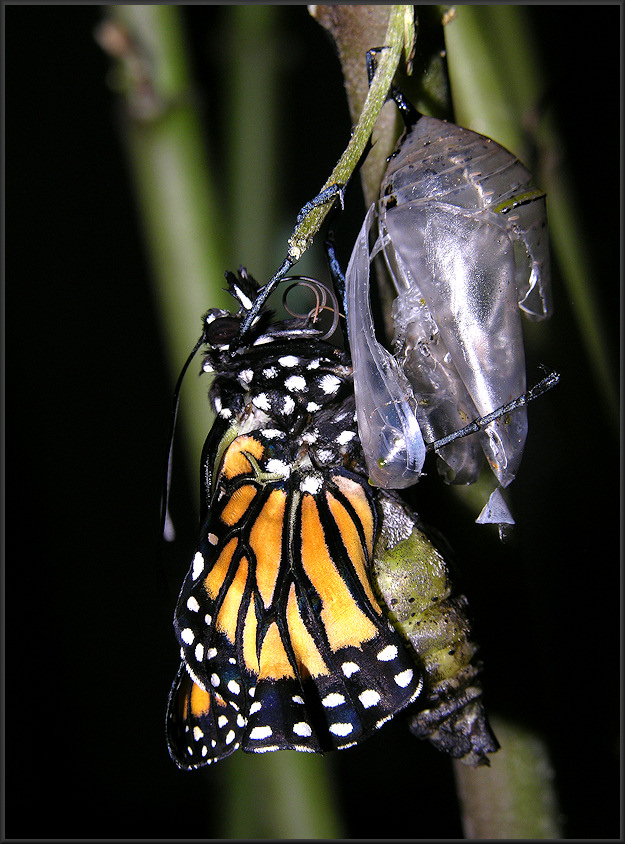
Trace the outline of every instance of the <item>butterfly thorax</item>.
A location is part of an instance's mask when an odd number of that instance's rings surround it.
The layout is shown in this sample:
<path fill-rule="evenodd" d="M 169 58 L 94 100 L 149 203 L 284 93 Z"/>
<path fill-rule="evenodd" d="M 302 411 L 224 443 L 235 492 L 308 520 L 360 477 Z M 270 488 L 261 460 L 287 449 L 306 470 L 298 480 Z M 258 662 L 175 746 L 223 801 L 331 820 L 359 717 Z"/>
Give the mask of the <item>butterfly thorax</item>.
<path fill-rule="evenodd" d="M 274 440 L 281 459 L 291 466 L 340 466 L 361 471 L 362 460 L 356 425 L 351 360 L 346 352 L 319 338 L 319 332 L 307 326 L 305 320 L 285 320 L 266 327 L 261 325 L 243 347 L 230 354 L 228 340 L 238 323 L 232 315 L 222 311 L 210 311 L 206 318 L 212 329 L 210 336 L 218 336 L 221 342 L 208 345 L 202 371 L 214 374 L 209 396 L 214 411 L 219 420 L 232 426 L 239 435 L 259 431 Z"/>

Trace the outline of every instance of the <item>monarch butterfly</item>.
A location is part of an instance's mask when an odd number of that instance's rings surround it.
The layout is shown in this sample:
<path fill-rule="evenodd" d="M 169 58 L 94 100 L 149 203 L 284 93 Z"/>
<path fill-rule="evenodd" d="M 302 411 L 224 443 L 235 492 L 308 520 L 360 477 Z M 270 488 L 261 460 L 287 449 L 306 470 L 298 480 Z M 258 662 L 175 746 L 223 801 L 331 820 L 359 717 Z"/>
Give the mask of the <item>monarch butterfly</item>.
<path fill-rule="evenodd" d="M 240 305 L 237 315 L 214 309 L 205 315 L 203 339 L 208 347 L 202 370 L 216 374 L 209 393 L 217 418 L 205 444 L 202 460 L 202 524 L 199 546 L 177 602 L 174 624 L 183 659 L 168 700 L 167 735 L 170 754 L 180 768 L 194 769 L 226 757 L 240 747 L 249 753 L 288 749 L 317 752 L 351 747 L 403 709 L 408 709 L 412 732 L 471 765 L 487 764 L 486 754 L 498 749 L 478 698 L 481 693 L 462 597 L 450 600 L 446 563 L 417 525 L 418 519 L 394 496 L 369 486 L 356 426 L 350 355 L 326 342 L 304 317 L 271 323 L 271 313 L 263 309 L 246 344 L 232 357 L 228 348 L 253 302 L 258 285 L 242 268 L 237 277 L 227 273 L 230 291 Z M 444 671 L 437 670 L 440 649 L 447 650 Z M 399 611 L 405 602 L 412 608 L 408 615 Z"/>
<path fill-rule="evenodd" d="M 268 290 L 284 278 L 288 260 L 262 291 L 242 267 L 237 275 L 225 274 L 239 311 L 210 310 L 204 317 L 205 371 L 215 375 L 209 395 L 217 417 L 202 454 L 202 523 L 199 545 L 176 606 L 174 623 L 182 660 L 168 703 L 167 732 L 170 755 L 181 768 L 193 769 L 227 757 L 240 747 L 248 753 L 288 749 L 313 752 L 351 747 L 405 709 L 413 732 L 471 765 L 485 764 L 497 745 L 481 705 L 476 648 L 470 641 L 464 596 L 452 597 L 445 561 L 424 534 L 415 515 L 394 496 L 367 483 L 373 450 L 376 465 L 402 483 L 379 483 L 379 487 L 404 485 L 415 465 L 418 477 L 426 448 L 415 411 L 411 388 L 399 364 L 375 342 L 368 300 L 369 255 L 367 237 L 374 211 L 369 211 L 352 256 L 344 285 L 351 353 L 336 348 L 303 316 L 276 322 L 265 306 Z M 486 424 L 533 397 L 532 391 L 447 437 L 451 441 Z M 363 384 L 370 386 L 373 413 L 363 425 Z M 403 449 L 414 448 L 407 475 Z"/>
<path fill-rule="evenodd" d="M 183 660 L 170 694 L 166 732 L 171 756 L 181 768 L 192 769 L 226 757 L 240 747 L 249 753 L 288 749 L 315 751 L 346 748 L 361 740 L 422 694 L 424 674 L 387 618 L 370 585 L 369 575 L 379 520 L 374 494 L 368 483 L 356 429 L 350 356 L 319 337 L 321 332 L 300 318 L 271 323 L 271 314 L 263 309 L 244 344 L 232 355 L 228 348 L 248 313 L 258 290 L 254 279 L 241 269 L 237 277 L 227 273 L 230 291 L 240 306 L 237 314 L 214 309 L 204 316 L 205 372 L 215 373 L 209 396 L 217 416 L 202 455 L 202 525 L 197 553 L 181 590 L 173 621 Z"/>
<path fill-rule="evenodd" d="M 425 455 L 425 440 L 434 441 L 480 415 L 486 415 L 525 391 L 525 362 L 519 310 L 538 320 L 549 315 L 551 309 L 545 195 L 530 185 L 531 175 L 511 153 L 486 137 L 444 121 L 418 115 L 396 90 L 392 92 L 409 125 L 391 159 L 382 183 L 379 203 L 369 208 L 346 273 L 347 310 L 355 369 L 355 391 L 360 433 L 372 482 L 386 488 L 403 488 L 418 481 Z M 491 422 L 478 436 L 459 439 L 437 449 L 449 481 L 468 483 L 477 480 L 484 452 L 501 486 L 508 486 L 518 470 L 527 431 L 526 411 Z M 392 357 L 376 340 L 368 303 L 370 260 L 382 251 L 398 294 L 393 306 L 397 355 Z M 369 233 L 378 217 L 379 237 L 370 251 Z"/>

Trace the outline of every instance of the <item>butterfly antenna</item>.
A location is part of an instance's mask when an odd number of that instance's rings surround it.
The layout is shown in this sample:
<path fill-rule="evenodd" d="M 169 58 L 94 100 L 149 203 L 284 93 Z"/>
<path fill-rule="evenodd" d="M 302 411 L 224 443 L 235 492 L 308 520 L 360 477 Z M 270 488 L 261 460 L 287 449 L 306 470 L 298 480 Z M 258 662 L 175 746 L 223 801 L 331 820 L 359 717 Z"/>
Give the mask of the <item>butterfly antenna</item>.
<path fill-rule="evenodd" d="M 482 417 L 476 419 L 463 428 L 437 440 L 425 443 L 427 452 L 439 449 L 455 440 L 476 432 L 484 428 L 491 422 L 506 414 L 522 407 L 558 384 L 560 377 L 558 373 L 552 372 L 527 392 Z"/>
<path fill-rule="evenodd" d="M 161 503 L 159 541 L 170 541 L 173 537 L 173 526 L 169 518 L 168 505 L 171 480 L 173 445 L 181 388 L 184 377 L 188 368 L 199 349 L 205 341 L 205 334 L 203 333 L 198 340 L 182 368 L 174 389 L 174 398 L 168 440 L 165 478 L 163 485 L 163 491 Z"/>

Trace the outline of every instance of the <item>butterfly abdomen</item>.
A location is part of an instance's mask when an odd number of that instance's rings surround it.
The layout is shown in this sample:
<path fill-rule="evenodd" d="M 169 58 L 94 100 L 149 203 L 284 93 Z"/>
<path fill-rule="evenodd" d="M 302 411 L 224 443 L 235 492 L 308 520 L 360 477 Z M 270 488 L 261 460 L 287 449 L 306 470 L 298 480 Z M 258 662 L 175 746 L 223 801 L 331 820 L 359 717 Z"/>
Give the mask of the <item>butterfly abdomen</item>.
<path fill-rule="evenodd" d="M 468 602 L 463 595 L 453 595 L 446 562 L 424 532 L 414 514 L 394 496 L 381 492 L 378 499 L 382 515 L 382 525 L 375 549 L 372 579 L 393 623 L 414 650 L 416 663 L 422 665 L 425 675 L 425 691 L 417 706 L 409 711 L 409 727 L 418 738 L 426 738 L 438 748 L 470 765 L 488 764 L 487 755 L 499 747 L 488 725 L 481 698 L 482 691 L 478 676 L 481 665 L 476 659 L 477 647 L 471 640 L 467 614 Z"/>

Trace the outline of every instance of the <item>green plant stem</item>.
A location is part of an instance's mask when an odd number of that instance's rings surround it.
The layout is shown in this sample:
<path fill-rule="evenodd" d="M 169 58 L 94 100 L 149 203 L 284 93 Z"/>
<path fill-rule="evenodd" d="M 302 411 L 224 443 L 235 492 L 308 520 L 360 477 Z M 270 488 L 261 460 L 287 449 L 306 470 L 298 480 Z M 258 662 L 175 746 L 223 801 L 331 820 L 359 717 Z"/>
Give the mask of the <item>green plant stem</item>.
<path fill-rule="evenodd" d="M 466 837 L 544 837 L 539 831 L 557 829 L 555 806 L 550 778 L 544 774 L 544 766 L 549 767 L 546 749 L 538 737 L 529 732 L 497 719 L 494 729 L 502 745 L 510 740 L 508 752 L 493 755 L 492 770 L 495 775 L 458 764 L 456 771 Z M 349 30 L 354 20 L 348 15 L 340 16 L 335 12 L 330 12 L 319 21 L 328 27 L 338 46 L 350 103 L 357 102 L 361 96 L 358 90 L 350 91 L 354 78 L 353 69 L 358 60 L 375 41 L 378 36 L 361 28 L 355 33 Z M 449 47 L 448 58 L 456 69 L 452 80 L 465 74 L 471 78 L 472 96 L 481 101 L 485 111 L 496 110 L 488 93 L 482 93 L 482 87 L 488 82 L 479 69 L 474 48 L 465 43 L 466 63 L 471 67 L 463 67 L 456 56 L 451 55 L 453 48 Z M 376 200 L 383 170 L 379 170 L 377 186 L 368 185 L 372 201 Z M 507 103 L 506 123 L 513 121 L 514 104 Z M 440 100 L 440 91 L 431 91 L 431 100 Z M 507 141 L 514 150 L 513 138 L 508 136 Z M 485 811 L 488 806 L 498 807 L 494 812 Z M 424 80 L 424 92 L 427 96 L 428 80 Z M 536 823 L 531 822 L 525 814 L 536 819 Z M 521 56 L 515 55 L 514 61 L 521 61 Z M 512 61 L 511 67 L 520 72 Z M 535 763 L 539 758 L 543 767 Z M 503 828 L 507 835 L 499 835 Z"/>
<path fill-rule="evenodd" d="M 114 80 L 124 100 L 124 135 L 165 335 L 175 377 L 201 331 L 201 316 L 208 307 L 231 307 L 230 298 L 222 291 L 225 261 L 221 229 L 223 206 L 216 201 L 189 72 L 180 11 L 177 6 L 105 6 L 105 20 L 97 35 L 100 44 L 116 59 Z M 215 820 L 225 838 L 334 838 L 342 835 L 327 780 L 328 769 L 326 761 L 303 754 L 280 753 L 249 757 L 238 754 L 220 764 L 226 798 L 221 818 Z M 205 385 L 200 383 L 194 391 L 187 383 L 181 397 L 181 423 L 191 462 L 196 466 L 211 422 Z M 267 8 L 259 7 L 238 20 L 241 26 L 267 30 Z M 258 65 L 248 62 L 239 70 L 233 94 L 251 84 L 249 73 L 258 73 Z M 263 43 L 258 31 L 246 32 L 247 38 Z M 235 164 L 236 182 L 246 178 Z"/>
<path fill-rule="evenodd" d="M 383 41 L 375 46 L 388 48 L 379 53 L 377 69 L 349 143 L 331 174 L 323 186 L 322 191 L 335 185 L 344 186 L 348 183 L 363 154 L 381 110 L 386 101 L 387 95 L 405 46 L 404 41 L 406 34 L 406 19 L 411 15 L 412 7 L 404 6 L 391 6 L 388 18 L 388 25 Z M 329 203 L 311 209 L 296 227 L 289 240 L 288 258 L 293 261 L 297 261 L 312 242 L 331 206 Z M 364 69 L 366 50 L 361 57 Z"/>
<path fill-rule="evenodd" d="M 227 839 L 332 839 L 344 837 L 330 776 L 327 758 L 293 751 L 284 751 L 262 755 L 237 753 L 222 762 L 227 787 L 222 813 L 215 836 Z"/>
<path fill-rule="evenodd" d="M 128 47 L 114 67 L 116 84 L 123 98 L 123 134 L 150 262 L 163 331 L 169 349 L 172 383 L 201 332 L 201 317 L 209 303 L 213 306 L 228 306 L 227 296 L 222 292 L 224 264 L 214 186 L 211 182 L 199 117 L 192 92 L 179 7 L 173 6 L 112 5 L 105 8 L 105 26 L 117 28 L 119 37 L 127 37 Z M 205 385 L 186 384 L 182 393 L 180 419 L 183 437 L 189 448 L 189 457 L 196 466 L 211 421 Z"/>
<path fill-rule="evenodd" d="M 603 319 L 594 291 L 596 283 L 588 245 L 577 212 L 572 182 L 559 157 L 563 144 L 551 115 L 540 110 L 543 88 L 539 57 L 536 53 L 524 9 L 519 6 L 460 6 L 455 7 L 455 16 L 445 28 L 449 73 L 452 86 L 455 117 L 457 123 L 492 137 L 519 157 L 534 173 L 538 185 L 546 191 L 552 248 L 562 271 L 562 276 L 579 328 L 582 342 L 586 347 L 597 385 L 616 430 L 619 418 L 618 381 L 603 338 Z"/>
<path fill-rule="evenodd" d="M 490 721 L 502 748 L 490 758 L 490 767 L 472 769 L 458 762 L 453 764 L 462 810 L 465 837 L 469 839 L 557 839 L 562 837 L 560 818 L 554 787 L 554 771 L 543 741 L 533 731 L 499 716 L 491 716 Z"/>
<path fill-rule="evenodd" d="M 391 6 L 380 6 L 318 5 L 311 8 L 311 14 L 329 33 L 335 42 L 344 76 L 346 94 L 352 123 L 356 126 L 362 113 L 369 90 L 365 59 L 367 50 L 384 45 L 389 23 Z M 373 130 L 372 147 L 360 169 L 360 177 L 367 207 L 376 200 L 382 176 L 387 166 L 386 160 L 392 151 L 399 131 L 397 111 L 391 103 L 387 103 L 380 111 Z"/>
<path fill-rule="evenodd" d="M 228 266 L 233 268 L 243 262 L 259 281 L 263 282 L 271 276 L 280 257 L 270 247 L 275 237 L 277 213 L 277 185 L 281 184 L 277 157 L 279 104 L 277 99 L 280 45 L 277 41 L 276 23 L 279 14 L 278 7 L 271 5 L 233 5 L 226 16 L 227 54 L 233 57 L 225 80 L 227 117 L 224 121 L 227 133 L 228 196 L 224 204 L 229 206 Z"/>
<path fill-rule="evenodd" d="M 448 64 L 456 122 L 494 138 L 534 169 L 537 183 L 547 191 L 551 235 L 556 254 L 560 255 L 563 243 L 573 236 L 584 242 L 579 233 L 565 232 L 559 222 L 562 212 L 560 184 L 566 183 L 566 176 L 560 172 L 555 182 L 546 168 L 532 162 L 532 150 L 537 149 L 539 162 L 549 160 L 549 149 L 559 148 L 551 122 L 537 123 L 535 117 L 541 94 L 539 63 L 533 49 L 531 35 L 521 8 L 504 6 L 458 6 L 454 17 L 445 28 Z M 559 836 L 558 816 L 548 752 L 541 738 L 530 730 L 497 717 L 492 724 L 503 749 L 493 756 L 489 770 L 467 771 L 457 764 L 456 771 L 466 836 L 470 838 L 550 838 Z M 605 385 L 607 361 L 601 359 L 601 352 L 595 348 L 593 359 Z M 583 312 L 586 320 L 593 324 L 596 314 L 591 303 Z M 593 328 L 589 328 L 587 338 L 592 347 Z M 459 497 L 467 499 L 467 491 L 458 491 Z M 585 302 L 592 303 L 589 294 Z"/>

